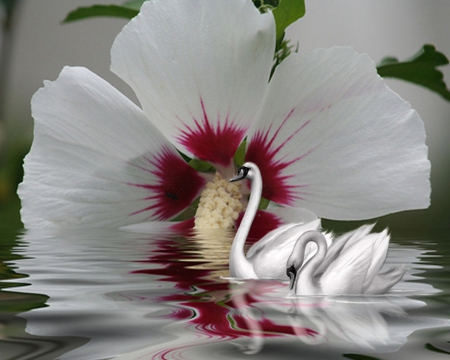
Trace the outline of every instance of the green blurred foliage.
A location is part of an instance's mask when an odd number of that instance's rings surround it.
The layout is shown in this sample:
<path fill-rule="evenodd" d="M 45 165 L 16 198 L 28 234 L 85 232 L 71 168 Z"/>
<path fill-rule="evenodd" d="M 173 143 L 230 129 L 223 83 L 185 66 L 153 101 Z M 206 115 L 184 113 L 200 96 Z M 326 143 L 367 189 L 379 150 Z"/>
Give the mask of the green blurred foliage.
<path fill-rule="evenodd" d="M 445 55 L 437 51 L 433 45 L 426 44 L 412 57 L 402 62 L 393 57 L 387 57 L 383 59 L 377 68 L 380 76 L 396 78 L 410 82 L 424 87 L 439 94 L 445 99 L 450 101 L 450 92 L 445 83 L 443 73 L 437 67 L 448 65 L 449 61 Z"/>
<path fill-rule="evenodd" d="M 22 228 L 19 212 L 20 208 L 20 202 L 16 193 L 18 184 L 22 181 L 23 173 L 22 165 L 23 159 L 29 148 L 28 142 L 24 140 L 17 140 L 16 136 L 12 136 L 9 132 L 7 137 L 6 135 L 5 126 L 0 123 L 0 230 L 12 230 Z"/>

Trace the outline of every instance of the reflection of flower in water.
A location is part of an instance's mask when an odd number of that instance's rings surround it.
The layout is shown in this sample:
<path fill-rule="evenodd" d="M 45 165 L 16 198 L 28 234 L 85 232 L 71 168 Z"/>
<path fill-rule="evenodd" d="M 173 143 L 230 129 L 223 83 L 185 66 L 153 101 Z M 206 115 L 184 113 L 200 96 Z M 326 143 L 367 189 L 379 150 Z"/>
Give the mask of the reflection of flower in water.
<path fill-rule="evenodd" d="M 394 263 L 398 254 L 407 264 L 416 263 L 404 278 L 411 282 L 398 284 L 393 296 L 376 298 L 377 304 L 356 298 L 344 299 L 350 303 L 341 303 L 343 299 L 320 298 L 321 309 L 306 309 L 302 298 L 287 297 L 287 285 L 276 281 L 250 281 L 231 283 L 218 275 L 226 274 L 228 254 L 224 253 L 210 261 L 209 256 L 222 246 L 199 242 L 198 236 L 182 236 L 157 228 L 150 234 L 103 230 L 75 231 L 34 231 L 26 233 L 20 253 L 25 256 L 14 264 L 18 273 L 29 274 L 29 278 L 12 280 L 27 286 L 10 288 L 10 292 L 15 291 L 48 295 L 46 306 L 22 313 L 19 317 L 27 319 L 26 331 L 41 341 L 51 341 L 59 344 L 58 353 L 68 352 L 63 358 L 76 359 L 101 358 L 133 359 L 174 358 L 209 358 L 210 351 L 229 353 L 229 357 L 234 358 L 239 350 L 234 345 L 239 345 L 244 352 L 254 352 L 283 344 L 283 352 L 298 354 L 309 353 L 318 358 L 347 351 L 353 346 L 360 350 L 372 350 L 354 343 L 367 336 L 361 329 L 370 329 L 380 315 L 385 321 L 376 326 L 387 328 L 389 336 L 386 346 L 381 341 L 369 343 L 376 351 L 391 351 L 401 347 L 413 331 L 448 325 L 448 321 L 430 318 L 430 312 L 437 314 L 434 308 L 426 309 L 424 317 L 410 314 L 398 319 L 396 311 L 385 311 L 385 302 L 390 301 L 407 311 L 424 304 L 404 296 L 432 293 L 431 285 L 419 283 L 413 273 L 423 268 L 418 259 L 423 251 L 412 246 L 391 249 Z M 362 315 L 358 326 L 354 324 L 355 314 L 364 307 L 366 312 L 372 311 L 369 324 Z M 211 243 L 227 243 L 217 234 L 211 238 Z"/>
<path fill-rule="evenodd" d="M 185 321 L 197 331 L 211 339 L 230 340 L 250 337 L 255 340 L 253 344 L 241 349 L 248 353 L 257 352 L 262 344 L 260 340 L 265 337 L 296 336 L 315 336 L 316 332 L 306 328 L 291 326 L 288 322 L 280 323 L 272 320 L 259 311 L 255 313 L 252 307 L 257 301 L 257 293 L 253 293 L 246 288 L 239 285 L 230 285 L 228 279 L 219 280 L 220 275 L 228 275 L 228 257 L 229 251 L 216 251 L 224 246 L 230 247 L 233 234 L 222 231 L 209 231 L 208 233 L 196 234 L 194 238 L 179 238 L 180 243 L 176 245 L 170 242 L 163 241 L 158 244 L 160 250 L 152 254 L 148 261 L 153 264 L 164 264 L 164 267 L 141 270 L 136 272 L 161 276 L 162 280 L 174 282 L 177 289 L 183 291 L 162 296 L 157 300 L 176 307 L 171 314 L 165 316 L 178 321 Z M 277 289 L 286 289 L 286 284 L 275 281 L 271 282 L 260 282 L 266 284 L 264 291 L 273 291 Z M 161 353 L 179 350 L 179 348 L 165 349 Z M 206 241 L 203 237 L 215 234 Z M 229 238 L 226 243 L 227 234 Z"/>

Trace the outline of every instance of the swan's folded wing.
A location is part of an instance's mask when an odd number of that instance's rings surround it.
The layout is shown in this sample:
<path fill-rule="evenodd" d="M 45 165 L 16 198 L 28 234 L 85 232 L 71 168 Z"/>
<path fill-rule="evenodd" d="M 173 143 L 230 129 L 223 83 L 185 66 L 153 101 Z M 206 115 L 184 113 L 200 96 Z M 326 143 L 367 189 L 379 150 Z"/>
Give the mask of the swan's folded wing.
<path fill-rule="evenodd" d="M 329 242 L 329 246 L 324 260 L 322 262 L 318 267 L 314 273 L 315 276 L 322 274 L 339 255 L 341 251 L 350 237 L 352 233 L 346 233 Z M 333 234 L 323 234 L 327 238 L 333 238 Z"/>
<path fill-rule="evenodd" d="M 324 295 L 329 295 L 334 294 L 338 295 L 349 294 L 363 294 L 363 285 L 370 265 L 372 244 L 368 242 L 364 242 L 360 241 L 356 245 L 342 251 L 339 255 L 327 268 L 320 278 L 320 285 Z"/>
<path fill-rule="evenodd" d="M 382 273 L 377 274 L 368 288 L 366 289 L 365 294 L 382 294 L 386 293 L 389 289 L 401 280 L 406 270 L 404 265 L 399 266 L 395 266 Z"/>
<path fill-rule="evenodd" d="M 366 241 L 366 237 L 372 230 L 375 225 L 375 223 L 371 224 L 366 224 L 361 226 L 355 230 L 348 233 L 346 233 L 351 235 L 345 245 L 345 249 L 349 248 L 361 241 Z"/>
<path fill-rule="evenodd" d="M 370 261 L 370 265 L 367 272 L 366 278 L 364 282 L 363 288 L 364 292 L 369 288 L 377 275 L 380 271 L 386 259 L 388 251 L 390 237 L 386 229 L 383 232 L 375 234 L 371 234 L 366 237 L 367 241 L 373 242 L 372 255 Z"/>
<path fill-rule="evenodd" d="M 347 232 L 333 240 L 327 251 L 326 257 L 316 270 L 314 274 L 318 275 L 322 274 L 339 255 L 343 251 L 356 243 L 364 238 L 373 228 L 375 224 L 367 224 L 369 225 L 364 225 L 353 231 Z"/>
<path fill-rule="evenodd" d="M 287 279 L 286 270 L 286 263 L 299 236 L 305 232 L 311 230 L 318 230 L 320 226 L 320 220 L 318 219 L 311 222 L 298 224 L 289 224 L 272 231 L 251 247 L 247 253 L 247 258 L 253 263 L 253 267 L 255 272 L 259 278 Z M 311 245 L 309 252 L 310 254 L 313 248 Z M 305 253 L 308 253 L 308 249 Z"/>
<path fill-rule="evenodd" d="M 273 230 L 268 233 L 261 239 L 250 247 L 246 255 L 248 259 L 252 258 L 264 249 L 269 246 L 283 246 L 282 244 L 290 241 L 291 236 L 297 236 L 297 238 L 304 232 L 310 230 L 316 230 L 320 228 L 320 219 L 318 219 L 305 223 L 291 223 L 283 225 L 278 228 Z"/>

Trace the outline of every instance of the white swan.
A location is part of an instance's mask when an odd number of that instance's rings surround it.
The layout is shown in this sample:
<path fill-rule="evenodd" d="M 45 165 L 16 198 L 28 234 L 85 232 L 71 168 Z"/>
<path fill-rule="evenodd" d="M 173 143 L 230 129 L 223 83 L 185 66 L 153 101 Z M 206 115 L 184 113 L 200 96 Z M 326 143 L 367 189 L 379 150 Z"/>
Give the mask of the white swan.
<path fill-rule="evenodd" d="M 384 272 L 379 272 L 386 259 L 390 237 L 385 229 L 382 233 L 369 233 L 374 225 L 364 225 L 356 230 L 348 233 L 334 240 L 327 250 L 327 243 L 323 235 L 317 231 L 309 231 L 301 235 L 296 243 L 292 253 L 287 262 L 287 274 L 291 279 L 291 289 L 295 284 L 295 294 L 300 295 L 336 295 L 359 294 L 384 294 L 401 279 L 405 272 L 404 266 L 395 266 Z M 318 244 L 318 251 L 311 259 L 304 264 L 304 250 L 309 241 Z"/>
<path fill-rule="evenodd" d="M 237 175 L 233 177 L 230 181 L 236 181 L 247 179 L 251 181 L 251 192 L 249 202 L 243 218 L 234 238 L 230 254 L 230 273 L 231 277 L 247 279 L 288 279 L 286 273 L 286 262 L 294 247 L 296 241 L 301 233 L 310 230 L 318 230 L 320 226 L 320 221 L 317 217 L 307 210 L 305 210 L 305 218 L 315 219 L 311 221 L 284 225 L 272 231 L 267 234 L 249 249 L 246 256 L 244 254 L 244 246 L 252 223 L 256 214 L 261 197 L 262 187 L 262 181 L 260 172 L 258 168 L 254 163 L 246 162 L 243 166 L 238 169 Z M 307 247 L 305 254 L 312 256 L 313 251 L 316 251 L 316 245 Z"/>

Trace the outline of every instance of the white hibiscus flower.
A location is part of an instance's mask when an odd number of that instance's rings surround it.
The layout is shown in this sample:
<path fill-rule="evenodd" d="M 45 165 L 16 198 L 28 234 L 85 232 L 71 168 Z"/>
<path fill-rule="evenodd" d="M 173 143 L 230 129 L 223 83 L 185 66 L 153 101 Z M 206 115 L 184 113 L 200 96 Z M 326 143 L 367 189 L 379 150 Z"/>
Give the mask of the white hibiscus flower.
<path fill-rule="evenodd" d="M 410 105 L 389 89 L 377 73 L 374 62 L 367 56 L 345 47 L 322 49 L 302 54 L 292 54 L 279 66 L 269 81 L 275 46 L 275 23 L 271 13 L 260 14 L 250 0 L 155 0 L 144 3 L 140 13 L 124 27 L 113 44 L 111 69 L 135 91 L 141 107 L 137 106 L 109 84 L 84 67 L 65 67 L 56 81 L 49 82 L 32 97 L 32 112 L 35 122 L 34 140 L 24 165 L 25 177 L 18 190 L 22 203 L 22 218 L 26 227 L 61 226 L 116 227 L 156 220 L 174 219 L 200 196 L 208 181 L 216 196 L 204 191 L 202 204 L 215 201 L 217 222 L 229 227 L 242 209 L 240 198 L 247 191 L 224 182 L 235 170 L 233 157 L 241 143 L 246 139 L 245 161 L 255 162 L 261 170 L 264 185 L 263 197 L 287 208 L 291 216 L 297 207 L 308 208 L 320 217 L 343 220 L 367 219 L 398 211 L 428 207 L 430 199 L 430 172 L 423 122 Z M 191 157 L 208 162 L 218 171 L 216 177 L 198 171 L 188 165 L 177 149 Z"/>

